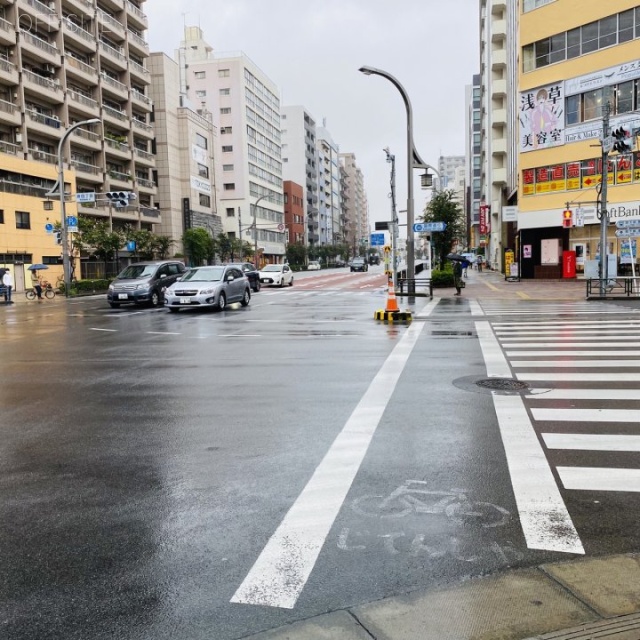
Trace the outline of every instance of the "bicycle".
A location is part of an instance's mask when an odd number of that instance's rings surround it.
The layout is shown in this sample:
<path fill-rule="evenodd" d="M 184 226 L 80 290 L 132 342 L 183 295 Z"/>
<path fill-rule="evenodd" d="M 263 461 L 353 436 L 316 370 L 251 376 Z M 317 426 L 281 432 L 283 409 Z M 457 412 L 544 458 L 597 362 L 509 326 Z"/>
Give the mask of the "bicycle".
<path fill-rule="evenodd" d="M 56 292 L 50 283 L 44 280 L 41 284 L 42 292 L 42 296 L 48 299 L 52 299 L 56 297 Z M 28 300 L 32 301 L 37 298 L 37 294 L 34 288 L 30 288 L 25 291 L 25 295 Z"/>

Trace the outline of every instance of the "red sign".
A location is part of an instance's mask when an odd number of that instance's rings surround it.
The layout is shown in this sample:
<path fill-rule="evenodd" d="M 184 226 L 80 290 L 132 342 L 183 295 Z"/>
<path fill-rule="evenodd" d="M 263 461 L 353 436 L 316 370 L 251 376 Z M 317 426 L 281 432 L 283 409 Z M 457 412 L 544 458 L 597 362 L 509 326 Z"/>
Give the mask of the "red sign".
<path fill-rule="evenodd" d="M 481 205 L 479 211 L 479 232 L 484 235 L 488 233 L 487 216 L 489 209 L 489 205 Z"/>

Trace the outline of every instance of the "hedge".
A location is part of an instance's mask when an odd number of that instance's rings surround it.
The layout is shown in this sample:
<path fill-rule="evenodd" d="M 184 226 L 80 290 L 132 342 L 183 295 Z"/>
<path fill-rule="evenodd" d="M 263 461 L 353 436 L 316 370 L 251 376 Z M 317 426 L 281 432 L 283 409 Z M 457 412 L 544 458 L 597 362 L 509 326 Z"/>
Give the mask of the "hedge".
<path fill-rule="evenodd" d="M 87 279 L 73 282 L 70 289 L 70 295 L 87 295 L 107 292 L 109 285 L 112 281 L 112 279 Z M 59 288 L 61 293 L 65 294 L 65 287 L 64 283 L 61 283 Z"/>

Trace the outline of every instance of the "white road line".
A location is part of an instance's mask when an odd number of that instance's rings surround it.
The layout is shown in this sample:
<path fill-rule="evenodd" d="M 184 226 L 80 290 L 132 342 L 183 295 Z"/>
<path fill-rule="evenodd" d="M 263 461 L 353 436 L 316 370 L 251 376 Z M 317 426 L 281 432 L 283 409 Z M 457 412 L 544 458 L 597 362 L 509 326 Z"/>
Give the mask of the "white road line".
<path fill-rule="evenodd" d="M 569 467 L 557 467 L 558 474 L 565 488 L 571 490 L 604 491 L 631 492 L 640 492 L 640 469 L 605 468 Z"/>
<path fill-rule="evenodd" d="M 598 335 L 608 335 L 639 334 L 640 328 L 621 329 L 613 328 L 605 328 L 603 329 L 568 329 L 564 330 L 567 337 L 575 336 Z M 496 331 L 496 335 L 505 337 L 514 336 L 537 336 L 548 335 L 556 337 L 563 337 L 563 330 L 550 330 L 545 329 L 541 330 L 507 331 Z"/>
<path fill-rule="evenodd" d="M 575 382 L 640 382 L 640 373 L 606 373 L 602 372 L 596 373 L 588 373 L 577 371 L 575 372 L 550 372 L 544 373 L 522 372 L 516 374 L 517 379 L 523 381 L 552 381 Z"/>
<path fill-rule="evenodd" d="M 583 546 L 567 510 L 547 460 L 520 396 L 503 396 L 492 393 L 494 403 L 521 524 L 528 548 L 584 554 Z M 476 328 L 489 376 L 511 376 L 509 367 L 487 322 L 476 322 Z"/>
<path fill-rule="evenodd" d="M 148 331 L 145 333 L 155 335 L 182 335 L 181 333 L 177 332 L 168 332 L 152 331 Z"/>
<path fill-rule="evenodd" d="M 552 368 L 621 368 L 619 367 L 631 368 L 640 367 L 640 360 L 586 360 L 584 361 L 567 359 L 556 361 L 557 360 L 542 361 L 533 360 L 519 361 L 511 361 L 512 368 L 522 368 L 526 367 L 539 368 L 547 367 Z"/>
<path fill-rule="evenodd" d="M 561 349 L 556 350 L 524 351 L 507 351 L 506 354 L 509 357 L 528 356 L 532 357 L 539 356 L 564 357 L 571 356 L 589 357 L 598 356 L 640 356 L 640 350 L 583 350 Z"/>
<path fill-rule="evenodd" d="M 90 328 L 91 331 L 111 332 L 118 332 L 118 330 L 112 329 L 94 328 Z"/>
<path fill-rule="evenodd" d="M 358 471 L 382 416 L 393 393 L 397 382 L 423 328 L 425 323 L 413 323 L 408 329 L 384 363 L 336 439 L 278 528 L 270 539 L 245 579 L 233 596 L 231 602 L 286 608 L 293 608 L 308 579 L 331 528 Z"/>
<path fill-rule="evenodd" d="M 551 348 L 560 346 L 575 347 L 596 347 L 601 346 L 604 348 L 612 347 L 613 348 L 624 347 L 640 347 L 640 342 L 608 342 L 599 338 L 589 342 L 584 342 L 567 340 L 546 342 L 531 344 L 537 339 L 531 339 L 526 342 L 512 342 L 509 340 L 501 340 L 501 344 L 506 348 L 529 348 L 533 347 L 546 348 Z M 547 340 L 545 337 L 539 340 Z"/>
<path fill-rule="evenodd" d="M 482 316 L 486 315 L 479 303 L 475 300 L 471 299 L 470 301 L 469 299 L 469 306 L 471 310 L 471 315 L 474 316 Z"/>
<path fill-rule="evenodd" d="M 561 399 L 578 400 L 612 400 L 635 401 L 640 400 L 640 389 L 592 389 L 588 388 L 570 389 L 537 389 L 533 388 L 526 396 L 528 399 L 537 400 L 557 400 Z"/>
<path fill-rule="evenodd" d="M 629 322 L 619 321 L 603 321 L 595 324 L 590 320 L 583 320 L 569 323 L 547 322 L 526 323 L 524 322 L 498 323 L 492 323 L 493 328 L 510 328 L 508 327 L 522 328 L 550 327 L 550 328 L 571 326 L 582 327 L 586 325 L 592 326 L 611 325 L 618 327 L 620 326 L 633 327 L 640 327 L 640 320 L 628 321 Z"/>
<path fill-rule="evenodd" d="M 255 337 L 259 338 L 262 337 L 261 334 L 217 334 L 217 337 Z"/>
<path fill-rule="evenodd" d="M 581 434 L 542 433 L 545 444 L 549 449 L 594 451 L 635 452 L 640 452 L 640 436 L 632 435 Z"/>
<path fill-rule="evenodd" d="M 421 318 L 425 318 L 431 315 L 438 303 L 440 302 L 441 298 L 437 297 L 429 301 L 415 316 L 415 317 L 419 319 Z"/>
<path fill-rule="evenodd" d="M 577 422 L 605 422 L 628 423 L 640 423 L 640 410 L 612 409 L 586 409 L 564 408 L 532 408 L 531 413 L 536 421 L 545 421 L 564 422 L 568 421 Z"/>

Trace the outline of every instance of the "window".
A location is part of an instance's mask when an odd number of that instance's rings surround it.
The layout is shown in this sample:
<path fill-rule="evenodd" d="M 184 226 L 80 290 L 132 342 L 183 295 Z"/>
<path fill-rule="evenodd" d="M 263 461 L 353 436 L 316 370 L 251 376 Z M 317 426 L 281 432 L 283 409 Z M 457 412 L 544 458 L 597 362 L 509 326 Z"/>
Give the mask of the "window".
<path fill-rule="evenodd" d="M 617 14 L 603 19 L 599 20 L 599 38 L 598 45 L 600 49 L 617 44 L 618 18 Z"/>
<path fill-rule="evenodd" d="M 619 114 L 622 113 L 627 113 L 634 110 L 634 94 L 635 85 L 634 81 L 628 81 L 617 86 L 616 91 L 616 101 L 615 112 Z"/>
<path fill-rule="evenodd" d="M 581 39 L 580 28 L 576 28 L 571 30 L 567 32 L 567 59 L 571 59 L 580 56 L 580 45 Z"/>
<path fill-rule="evenodd" d="M 218 77 L 229 77 L 230 75 L 230 69 L 219 69 L 218 72 Z"/>
<path fill-rule="evenodd" d="M 225 153 L 229 153 L 233 152 L 233 146 L 229 145 L 227 146 L 222 146 L 222 152 Z"/>
<path fill-rule="evenodd" d="M 206 77 L 206 72 L 204 71 L 196 71 L 194 74 L 195 79 L 205 79 Z"/>
<path fill-rule="evenodd" d="M 58 265 L 61 261 L 61 260 L 60 256 L 42 256 L 42 264 L 49 265 Z"/>
<path fill-rule="evenodd" d="M 220 108 L 220 114 L 223 115 L 227 115 L 231 113 L 231 108 L 229 107 L 223 107 L 225 108 Z"/>
<path fill-rule="evenodd" d="M 201 177 L 209 179 L 209 168 L 205 165 L 198 163 L 198 175 Z"/>
<path fill-rule="evenodd" d="M 220 130 L 221 135 L 227 134 L 231 134 L 232 132 L 232 127 L 230 126 L 226 126 L 228 127 L 221 127 Z"/>
<path fill-rule="evenodd" d="M 598 21 L 582 26 L 581 31 L 581 42 L 582 54 L 584 54 L 598 50 L 598 33 L 599 35 Z"/>
<path fill-rule="evenodd" d="M 551 37 L 550 40 L 549 62 L 552 63 L 565 60 L 566 52 L 566 33 L 562 33 Z"/>
<path fill-rule="evenodd" d="M 16 220 L 16 229 L 30 229 L 30 212 L 17 211 L 15 212 Z"/>
<path fill-rule="evenodd" d="M 231 207 L 232 208 L 226 208 L 226 216 L 229 217 L 235 217 L 235 209 Z"/>
<path fill-rule="evenodd" d="M 211 205 L 211 199 L 209 195 L 204 194 L 200 193 L 199 196 L 199 204 L 202 206 L 206 207 L 210 207 Z"/>
<path fill-rule="evenodd" d="M 566 99 L 566 125 L 578 124 L 581 120 L 581 98 L 580 94 L 575 96 L 571 96 Z"/>
<path fill-rule="evenodd" d="M 232 164 L 223 164 L 223 171 L 226 172 L 233 171 L 234 169 L 234 165 Z"/>
<path fill-rule="evenodd" d="M 222 96 L 226 96 L 230 95 L 230 88 L 223 88 L 219 90 L 219 94 Z"/>
<path fill-rule="evenodd" d="M 610 99 L 611 87 L 605 87 L 603 88 L 587 92 L 583 94 L 583 121 L 594 119 L 602 118 L 602 107 Z"/>
<path fill-rule="evenodd" d="M 618 38 L 618 42 L 621 43 L 629 41 L 634 38 L 634 11 L 632 8 L 631 10 L 625 11 L 619 14 Z"/>
<path fill-rule="evenodd" d="M 0 224 L 4 224 L 4 210 L 0 210 Z"/>
<path fill-rule="evenodd" d="M 196 133 L 196 145 L 201 148 L 204 149 L 208 149 L 208 141 L 206 137 L 198 133 Z"/>
<path fill-rule="evenodd" d="M 473 123 L 480 123 L 481 119 L 481 117 L 480 110 L 474 110 L 473 113 Z"/>
<path fill-rule="evenodd" d="M 195 95 L 196 93 L 196 97 L 202 98 L 206 97 L 207 93 L 206 90 L 196 90 Z"/>
<path fill-rule="evenodd" d="M 223 188 L 224 191 L 228 191 L 235 190 L 235 183 L 224 183 Z"/>
<path fill-rule="evenodd" d="M 549 62 L 550 40 L 551 39 L 547 38 L 536 42 L 535 47 L 535 57 L 536 67 L 548 66 Z"/>

